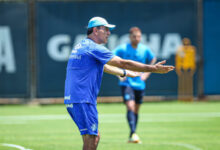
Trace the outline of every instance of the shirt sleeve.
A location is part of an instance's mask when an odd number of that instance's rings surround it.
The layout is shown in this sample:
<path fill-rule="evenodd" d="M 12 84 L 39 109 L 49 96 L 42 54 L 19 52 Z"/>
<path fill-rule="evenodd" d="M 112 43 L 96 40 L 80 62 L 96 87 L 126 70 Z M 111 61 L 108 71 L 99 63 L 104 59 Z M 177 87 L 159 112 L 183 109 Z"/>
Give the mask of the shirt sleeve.
<path fill-rule="evenodd" d="M 111 59 L 115 56 L 112 52 L 105 47 L 101 45 L 97 45 L 94 47 L 95 48 L 91 50 L 90 53 L 93 57 L 96 57 L 94 58 L 103 64 L 105 64 Z"/>
<path fill-rule="evenodd" d="M 146 60 L 147 64 L 152 63 L 150 62 L 154 59 L 152 58 L 155 58 L 155 55 L 152 53 L 150 49 L 149 49 L 145 52 L 147 53 L 146 56 Z"/>

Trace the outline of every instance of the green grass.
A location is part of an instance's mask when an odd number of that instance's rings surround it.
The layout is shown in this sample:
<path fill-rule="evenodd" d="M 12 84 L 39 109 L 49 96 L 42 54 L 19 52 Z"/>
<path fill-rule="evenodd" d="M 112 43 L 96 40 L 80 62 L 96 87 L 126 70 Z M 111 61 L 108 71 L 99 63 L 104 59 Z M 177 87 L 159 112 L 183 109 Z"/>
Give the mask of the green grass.
<path fill-rule="evenodd" d="M 161 102 L 157 103 L 144 103 L 141 107 L 140 118 L 137 131 L 142 141 L 142 144 L 127 144 L 129 129 L 125 117 L 126 108 L 122 103 L 114 104 L 98 104 L 99 118 L 100 121 L 99 128 L 101 135 L 101 139 L 99 145 L 98 150 L 169 150 L 220 150 L 220 102 L 181 103 L 175 102 Z M 34 150 L 81 150 L 82 144 L 82 140 L 78 130 L 73 122 L 67 113 L 64 105 L 29 106 L 23 105 L 2 105 L 0 108 L 0 150 L 14 150 L 18 149 L 1 145 L 4 143 L 19 145 L 26 148 Z"/>

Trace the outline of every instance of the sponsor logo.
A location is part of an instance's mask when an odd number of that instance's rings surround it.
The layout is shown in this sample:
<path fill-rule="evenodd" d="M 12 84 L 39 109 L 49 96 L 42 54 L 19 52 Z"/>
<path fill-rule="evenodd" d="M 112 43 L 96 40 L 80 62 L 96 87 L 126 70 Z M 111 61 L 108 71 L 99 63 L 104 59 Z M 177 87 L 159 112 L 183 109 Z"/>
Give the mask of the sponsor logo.
<path fill-rule="evenodd" d="M 91 127 L 92 131 L 95 131 L 97 129 L 97 125 L 95 124 L 94 123 Z"/>
<path fill-rule="evenodd" d="M 7 26 L 0 26 L 0 74 L 3 70 L 7 73 L 11 73 L 10 74 L 16 73 L 17 67 L 16 69 L 16 64 L 14 52 L 14 48 L 12 36 L 11 29 Z"/>
<path fill-rule="evenodd" d="M 66 104 L 66 107 L 69 108 L 73 108 L 73 104 Z"/>
<path fill-rule="evenodd" d="M 81 55 L 72 55 L 71 54 L 70 59 L 76 59 L 81 60 Z"/>
<path fill-rule="evenodd" d="M 80 131 L 85 131 L 89 129 L 86 128 L 84 129 L 80 129 Z"/>
<path fill-rule="evenodd" d="M 70 100 L 71 98 L 70 94 L 69 96 L 65 96 L 64 99 L 66 100 Z"/>
<path fill-rule="evenodd" d="M 163 35 L 159 33 L 144 34 L 143 32 L 142 37 L 142 43 L 148 45 L 152 50 L 156 57 L 160 59 L 168 59 L 173 55 L 175 55 L 177 49 L 182 43 L 181 39 L 182 39 L 180 33 L 167 33 Z M 74 43 L 73 45 L 77 45 L 72 49 L 71 42 L 71 36 L 67 34 L 59 34 L 51 37 L 48 42 L 47 50 L 49 55 L 53 60 L 58 61 L 68 61 L 69 55 L 72 50 L 72 54 L 76 54 L 78 49 L 81 48 L 81 44 L 77 44 L 82 40 L 87 36 L 84 34 L 79 34 L 75 36 Z M 123 44 L 129 42 L 129 34 L 125 34 L 120 36 L 116 34 L 111 34 L 109 37 L 108 42 L 106 46 L 111 50 L 115 49 L 118 45 Z M 80 58 L 73 56 L 76 58 Z"/>

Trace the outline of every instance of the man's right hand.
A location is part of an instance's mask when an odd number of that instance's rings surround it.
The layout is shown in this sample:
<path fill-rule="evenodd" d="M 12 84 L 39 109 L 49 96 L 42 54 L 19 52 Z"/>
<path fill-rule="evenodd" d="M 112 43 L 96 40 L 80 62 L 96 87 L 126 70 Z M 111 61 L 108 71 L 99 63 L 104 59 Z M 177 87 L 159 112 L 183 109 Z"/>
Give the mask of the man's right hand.
<path fill-rule="evenodd" d="M 164 61 L 161 61 L 157 63 L 153 66 L 155 66 L 155 71 L 152 72 L 155 73 L 161 73 L 162 74 L 167 73 L 174 70 L 176 68 L 174 66 L 168 65 L 162 65 L 166 63 L 166 60 L 162 60 Z"/>

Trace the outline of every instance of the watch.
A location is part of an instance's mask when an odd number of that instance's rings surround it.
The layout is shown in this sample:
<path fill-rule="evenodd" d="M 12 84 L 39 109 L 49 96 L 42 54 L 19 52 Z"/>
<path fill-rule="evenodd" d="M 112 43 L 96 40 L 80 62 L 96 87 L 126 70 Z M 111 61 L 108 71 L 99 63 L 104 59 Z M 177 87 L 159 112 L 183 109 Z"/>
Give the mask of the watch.
<path fill-rule="evenodd" d="M 123 75 L 119 76 L 121 77 L 125 77 L 126 75 L 127 74 L 125 69 L 123 69 Z"/>

